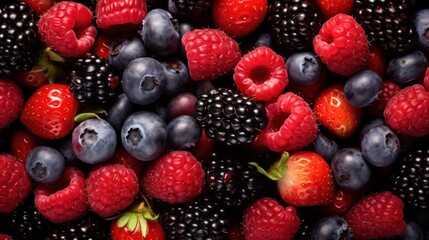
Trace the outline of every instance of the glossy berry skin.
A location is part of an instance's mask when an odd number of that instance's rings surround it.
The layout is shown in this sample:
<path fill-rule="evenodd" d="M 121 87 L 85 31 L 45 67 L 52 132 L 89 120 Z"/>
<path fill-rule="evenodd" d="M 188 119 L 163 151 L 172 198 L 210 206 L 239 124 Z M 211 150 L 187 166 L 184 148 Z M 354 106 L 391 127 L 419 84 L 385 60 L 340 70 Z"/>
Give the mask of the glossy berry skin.
<path fill-rule="evenodd" d="M 163 92 L 165 86 L 166 78 L 164 70 L 160 62 L 153 58 L 147 57 L 133 59 L 125 68 L 122 77 L 122 84 L 123 90 L 126 95 L 130 101 L 136 104 L 141 105 L 148 105 L 154 102 L 160 98 Z"/>
<path fill-rule="evenodd" d="M 332 171 L 334 177 L 337 184 L 341 187 L 347 189 L 351 189 L 358 190 L 363 189 L 370 179 L 371 175 L 371 170 L 369 165 L 364 158 L 360 151 L 352 148 L 343 148 L 334 155 L 332 159 L 330 164 Z"/>
<path fill-rule="evenodd" d="M 47 184 L 52 183 L 58 180 L 62 177 L 65 167 L 65 160 L 63 156 L 59 151 L 54 148 L 45 146 L 38 146 L 30 152 L 26 161 L 26 170 L 29 175 L 35 182 Z"/>
<path fill-rule="evenodd" d="M 364 107 L 369 105 L 373 102 L 377 100 L 378 94 L 382 91 L 383 87 L 383 81 L 381 77 L 376 73 L 372 71 L 368 70 L 364 70 L 355 74 L 347 80 L 344 86 L 344 94 L 348 102 L 353 106 L 360 107 Z"/>
<path fill-rule="evenodd" d="M 178 23 L 169 12 L 163 9 L 158 8 L 152 10 L 148 12 L 143 21 L 142 30 L 139 32 L 142 37 L 143 41 L 145 45 L 150 51 L 159 56 L 166 56 L 171 55 L 176 52 L 180 45 L 180 35 L 178 29 Z"/>
<path fill-rule="evenodd" d="M 423 230 L 416 222 L 410 221 L 406 221 L 407 224 L 405 233 L 402 236 L 401 240 L 412 239 L 420 240 L 424 240 L 424 235 Z"/>
<path fill-rule="evenodd" d="M 105 31 L 110 32 L 122 32 L 127 31 L 131 29 L 138 29 L 141 25 L 142 20 L 144 19 L 147 13 L 147 4 L 145 0 L 135 0 L 137 1 L 124 0 L 119 2 L 115 0 L 101 0 L 97 1 L 96 8 L 96 25 Z"/>
<path fill-rule="evenodd" d="M 396 134 L 391 129 L 386 126 L 378 126 L 370 129 L 363 137 L 361 144 L 361 150 L 364 157 L 368 162 L 375 166 L 382 167 L 389 165 L 395 162 L 397 159 L 401 150 L 400 141 Z"/>
<path fill-rule="evenodd" d="M 334 139 L 329 137 L 325 134 L 319 131 L 317 136 L 314 142 L 311 146 L 312 150 L 323 157 L 327 162 L 330 162 L 332 158 L 335 154 L 337 152 L 341 149 L 340 148 L 338 144 Z"/>
<path fill-rule="evenodd" d="M 19 115 L 21 110 L 24 103 L 23 95 L 22 91 L 14 81 L 0 79 L 0 129 L 4 128 L 14 121 Z"/>
<path fill-rule="evenodd" d="M 417 44 L 421 50 L 425 52 L 429 52 L 429 41 L 427 38 L 427 32 L 429 28 L 429 9 L 422 9 L 418 11 L 417 11 L 414 17 L 414 24 L 417 35 Z"/>
<path fill-rule="evenodd" d="M 316 2 L 318 6 L 322 12 L 325 19 L 328 19 L 334 16 L 339 13 L 349 14 L 351 13 L 353 9 L 353 5 L 354 1 L 352 0 L 316 0 Z"/>
<path fill-rule="evenodd" d="M 182 93 L 178 94 L 172 98 L 170 100 L 167 107 L 168 109 L 168 115 L 170 119 L 177 117 L 181 115 L 185 115 L 194 116 L 195 112 L 195 106 L 197 101 L 197 97 L 192 93 L 184 92 L 186 93 Z"/>
<path fill-rule="evenodd" d="M 21 127 L 16 129 L 12 132 L 9 140 L 10 142 L 10 154 L 12 155 L 25 166 L 25 163 L 27 159 L 28 154 L 32 151 L 31 150 L 40 145 L 42 145 L 46 144 L 45 141 L 25 128 Z"/>
<path fill-rule="evenodd" d="M 20 118 L 21 123 L 28 129 L 39 137 L 47 139 L 58 139 L 64 137 L 73 131 L 74 123 L 74 118 L 78 109 L 78 103 L 69 90 L 69 85 L 65 84 L 47 84 L 36 90 L 29 98 L 24 105 Z"/>
<path fill-rule="evenodd" d="M 130 37 L 118 39 L 112 42 L 110 46 L 109 51 L 108 61 L 111 66 L 116 70 L 122 73 L 128 63 L 137 58 L 150 56 L 141 38 L 134 36 Z"/>
<path fill-rule="evenodd" d="M 175 149 L 189 149 L 197 144 L 202 132 L 201 128 L 193 117 L 187 115 L 183 115 L 175 118 L 170 121 L 167 126 L 168 140 L 169 146 Z"/>
<path fill-rule="evenodd" d="M 295 53 L 289 56 L 286 61 L 288 76 L 290 82 L 299 85 L 310 85 L 320 80 L 323 66 L 319 58 L 312 52 L 298 52 L 300 53 Z"/>
<path fill-rule="evenodd" d="M 50 8 L 51 8 L 54 3 L 54 0 L 19 0 L 26 3 L 40 16 Z"/>
<path fill-rule="evenodd" d="M 352 240 L 352 231 L 349 227 L 346 221 L 341 217 L 337 215 L 331 215 L 323 218 L 319 220 L 316 224 L 313 229 L 313 235 L 312 239 L 317 240 Z"/>
<path fill-rule="evenodd" d="M 136 158 L 142 161 L 151 161 L 163 154 L 167 146 L 167 139 L 168 133 L 166 124 L 159 116 L 151 112 L 143 111 L 132 113 L 127 119 L 126 119 L 122 127 L 121 134 L 121 138 L 122 144 L 126 151 Z"/>
<path fill-rule="evenodd" d="M 88 164 L 96 164 L 105 162 L 111 158 L 115 152 L 117 144 L 117 136 L 115 131 L 111 125 L 107 121 L 103 119 L 87 119 L 79 124 L 73 131 L 72 136 L 72 143 L 73 151 L 77 157 L 82 161 Z"/>
<path fill-rule="evenodd" d="M 129 100 L 125 93 L 120 93 L 116 98 L 110 105 L 110 106 L 107 110 L 107 115 L 106 120 L 115 130 L 118 136 L 120 136 L 122 125 L 126 118 L 137 109 L 136 105 Z"/>
<path fill-rule="evenodd" d="M 165 72 L 166 77 L 166 81 L 165 88 L 163 94 L 167 96 L 174 96 L 180 93 L 185 91 L 187 86 L 190 81 L 190 78 L 188 68 L 183 62 L 178 59 L 174 58 L 170 58 L 160 62 L 163 67 Z"/>
<path fill-rule="evenodd" d="M 423 79 L 426 69 L 428 66 L 428 61 L 424 53 L 418 50 L 390 60 L 387 69 L 388 79 L 400 85 L 413 81 Z"/>

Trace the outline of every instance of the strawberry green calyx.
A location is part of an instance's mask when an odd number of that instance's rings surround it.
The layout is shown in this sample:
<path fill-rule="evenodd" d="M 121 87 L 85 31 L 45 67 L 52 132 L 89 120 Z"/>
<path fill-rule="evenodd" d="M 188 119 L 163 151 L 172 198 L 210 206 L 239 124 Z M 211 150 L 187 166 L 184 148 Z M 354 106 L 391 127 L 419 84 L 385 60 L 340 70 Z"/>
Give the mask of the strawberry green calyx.
<path fill-rule="evenodd" d="M 50 83 L 54 83 L 58 81 L 56 81 L 63 72 L 61 64 L 65 64 L 65 58 L 60 55 L 52 50 L 51 48 L 47 47 L 41 51 L 37 60 L 37 64 L 36 65 L 40 67 L 44 70 L 45 75 L 48 79 Z"/>
<path fill-rule="evenodd" d="M 153 211 L 148 207 L 146 207 L 144 201 L 133 208 L 128 212 L 125 213 L 118 219 L 117 224 L 118 228 L 121 228 L 126 227 L 128 232 L 134 232 L 140 228 L 140 231 L 144 239 L 147 235 L 149 231 L 147 221 L 153 221 L 157 220 L 158 216 L 159 215 L 154 215 Z"/>
<path fill-rule="evenodd" d="M 250 162 L 249 164 L 256 167 L 259 173 L 263 174 L 265 176 L 274 181 L 277 181 L 282 178 L 285 173 L 287 169 L 286 163 L 289 158 L 289 156 L 288 152 L 283 152 L 282 156 L 281 156 L 280 160 L 276 161 L 269 169 L 268 171 L 267 171 L 261 167 L 255 162 Z"/>

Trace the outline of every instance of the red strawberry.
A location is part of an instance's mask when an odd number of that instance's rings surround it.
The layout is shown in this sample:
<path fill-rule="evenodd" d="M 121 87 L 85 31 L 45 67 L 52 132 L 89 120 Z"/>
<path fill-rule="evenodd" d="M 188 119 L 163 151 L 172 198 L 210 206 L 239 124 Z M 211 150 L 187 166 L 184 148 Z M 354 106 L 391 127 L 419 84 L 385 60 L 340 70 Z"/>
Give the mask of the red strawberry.
<path fill-rule="evenodd" d="M 130 211 L 126 211 L 113 221 L 111 225 L 111 236 L 112 240 L 123 240 L 127 239 L 140 240 L 156 240 L 164 240 L 165 236 L 164 229 L 158 221 L 158 216 L 154 214 L 151 208 L 147 206 L 143 203 L 136 206 L 132 207 Z"/>
<path fill-rule="evenodd" d="M 133 29 L 138 30 L 141 26 L 143 20 L 146 15 L 147 11 L 147 7 L 146 0 L 98 0 L 96 6 L 96 23 L 99 27 L 105 31 L 115 32 L 132 31 Z"/>
<path fill-rule="evenodd" d="M 429 94 L 421 84 L 415 84 L 401 90 L 388 101 L 384 114 L 384 118 L 387 125 L 397 132 L 403 134 L 415 137 L 421 137 L 429 133 Z"/>
<path fill-rule="evenodd" d="M 313 39 L 314 50 L 324 64 L 326 64 L 327 68 L 333 72 L 346 76 L 350 76 L 362 69 L 369 54 L 369 44 L 364 30 L 356 21 L 352 16 L 340 13 L 329 19 L 324 23 L 318 34 Z"/>
<path fill-rule="evenodd" d="M 343 138 L 347 138 L 353 135 L 359 128 L 363 113 L 361 108 L 355 107 L 349 104 L 345 98 L 343 90 L 343 86 L 339 85 L 332 85 L 321 92 L 317 98 L 314 105 L 314 112 L 318 120 L 321 124 L 332 132 L 339 137 Z"/>
<path fill-rule="evenodd" d="M 267 172 L 263 169 L 253 162 L 251 164 L 257 167 L 260 172 L 273 180 L 277 181 L 278 190 L 282 199 L 288 204 L 295 206 L 313 206 L 330 204 L 334 200 L 335 194 L 335 186 L 333 176 L 329 164 L 319 154 L 309 151 L 302 150 L 295 153 L 290 156 L 287 152 L 283 152 L 281 159 L 274 163 Z"/>
<path fill-rule="evenodd" d="M 6 127 L 16 119 L 20 113 L 24 101 L 23 94 L 20 88 L 16 84 L 16 83 L 10 80 L 6 80 L 0 79 L 0 129 Z"/>
<path fill-rule="evenodd" d="M 25 199 L 32 189 L 31 188 L 31 181 L 22 163 L 18 162 L 16 158 L 11 155 L 7 154 L 0 154 L 0 213 L 10 213 Z"/>
<path fill-rule="evenodd" d="M 21 122 L 32 132 L 40 137 L 47 139 L 58 139 L 66 136 L 73 130 L 74 124 L 74 118 L 78 109 L 78 103 L 69 89 L 69 85 L 63 84 L 47 84 L 38 89 L 37 91 L 32 94 L 25 104 L 20 117 Z"/>
<path fill-rule="evenodd" d="M 349 14 L 351 13 L 353 9 L 353 5 L 354 1 L 352 0 L 316 0 L 316 2 L 323 14 L 326 19 L 328 19 L 340 13 Z"/>
<path fill-rule="evenodd" d="M 372 103 L 369 107 L 369 109 L 374 115 L 379 117 L 383 117 L 383 113 L 390 99 L 398 93 L 401 89 L 401 87 L 397 84 L 393 82 L 389 81 L 384 81 L 383 83 L 383 87 L 382 92 L 378 95 L 378 99 Z"/>
<path fill-rule="evenodd" d="M 134 171 L 137 177 L 138 176 L 139 177 L 144 167 L 144 162 L 137 159 L 131 155 L 120 145 L 121 146 L 118 146 L 114 155 L 109 162 L 109 163 L 116 164 L 120 164 Z"/>
<path fill-rule="evenodd" d="M 239 61 L 241 57 L 240 49 L 237 42 L 222 31 L 215 29 L 196 29 L 185 33 L 181 40 L 184 47 L 188 61 L 188 66 L 191 79 L 198 81 L 203 80 L 213 80 L 230 72 L 231 72 Z"/>
<path fill-rule="evenodd" d="M 233 37 L 241 37 L 250 33 L 256 29 L 263 21 L 267 12 L 268 6 L 267 0 L 215 0 L 212 9 L 212 15 L 215 26 L 222 29 L 227 34 Z"/>
<path fill-rule="evenodd" d="M 341 215 L 345 214 L 348 210 L 352 208 L 356 202 L 358 198 L 359 194 L 357 191 L 345 189 L 338 189 L 335 194 L 334 200 L 329 204 L 323 207 L 324 212 L 326 212 L 326 214 L 330 214 Z"/>
<path fill-rule="evenodd" d="M 307 103 L 302 98 L 291 92 L 288 92 L 279 96 L 276 101 L 269 102 L 266 106 L 268 121 L 267 127 L 260 133 L 258 137 L 263 144 L 271 150 L 277 152 L 297 150 L 302 148 L 313 142 L 317 136 L 318 128 L 315 116 Z"/>
<path fill-rule="evenodd" d="M 14 75 L 15 77 L 15 81 L 20 85 L 25 87 L 30 88 L 36 89 L 44 85 L 49 83 L 49 80 L 47 76 L 46 77 L 46 73 L 47 67 L 35 66 L 29 71 L 25 72 L 19 72 Z"/>
<path fill-rule="evenodd" d="M 88 209 L 85 179 L 84 174 L 74 167 L 66 168 L 62 177 L 60 180 L 52 184 L 41 185 L 37 186 L 34 192 L 35 196 L 35 204 L 40 213 L 53 223 L 62 223 L 76 220 L 85 215 Z"/>
<path fill-rule="evenodd" d="M 19 0 L 19 1 L 27 3 L 39 16 L 41 15 L 53 6 L 55 0 Z"/>
<path fill-rule="evenodd" d="M 369 54 L 366 63 L 367 69 L 375 72 L 382 78 L 384 78 L 387 74 L 387 70 L 386 61 L 384 57 L 383 53 L 381 49 L 372 45 L 371 45 L 369 49 Z"/>
<path fill-rule="evenodd" d="M 243 218 L 243 227 L 245 238 L 247 240 L 259 240 L 263 239 L 272 240 L 277 239 L 288 240 L 292 240 L 300 225 L 300 220 L 294 207 L 290 206 L 286 207 L 281 206 L 277 200 L 267 197 L 265 197 L 258 200 L 245 210 Z"/>
<path fill-rule="evenodd" d="M 102 34 L 98 34 L 95 40 L 95 42 L 91 50 L 91 51 L 99 57 L 103 58 L 108 61 L 109 60 L 110 50 L 110 45 L 115 41 L 113 40 L 117 37 L 113 34 L 101 33 Z"/>
<path fill-rule="evenodd" d="M 43 14 L 38 21 L 38 27 L 40 39 L 49 47 L 59 54 L 65 57 L 78 57 L 82 56 L 88 52 L 94 43 L 97 32 L 96 28 L 92 24 L 93 17 L 91 11 L 85 5 L 69 1 L 60 1 Z"/>
<path fill-rule="evenodd" d="M 353 233 L 353 237 L 356 239 L 376 239 L 387 238 L 397 236 L 404 234 L 406 227 L 403 210 L 404 205 L 400 198 L 399 198 L 388 191 L 376 193 L 364 198 L 354 205 L 354 207 L 349 211 L 345 217 L 346 220 Z"/>
<path fill-rule="evenodd" d="M 272 49 L 263 46 L 255 49 L 243 56 L 235 67 L 233 78 L 238 89 L 242 92 L 251 97 L 261 101 L 267 101 L 278 97 L 288 84 L 289 83 L 286 66 L 283 57 L 275 53 Z"/>
<path fill-rule="evenodd" d="M 197 197 L 201 192 L 204 185 L 204 176 L 205 174 L 201 164 L 190 152 L 184 151 L 172 151 L 157 159 L 150 163 L 143 175 L 142 182 L 142 189 L 151 197 L 159 199 L 169 203 L 181 203 L 189 201 Z"/>
<path fill-rule="evenodd" d="M 135 197 L 139 190 L 138 179 L 134 171 L 120 164 L 111 164 L 109 165 L 102 166 L 91 171 L 86 181 L 87 186 L 88 202 L 92 210 L 93 211 L 102 217 L 109 217 L 126 208 L 133 202 Z"/>
<path fill-rule="evenodd" d="M 11 147 L 10 153 L 19 161 L 25 166 L 26 160 L 28 155 L 31 151 L 33 149 L 38 146 L 44 145 L 45 141 L 25 128 L 17 128 L 16 130 L 12 132 L 10 139 L 10 143 Z"/>

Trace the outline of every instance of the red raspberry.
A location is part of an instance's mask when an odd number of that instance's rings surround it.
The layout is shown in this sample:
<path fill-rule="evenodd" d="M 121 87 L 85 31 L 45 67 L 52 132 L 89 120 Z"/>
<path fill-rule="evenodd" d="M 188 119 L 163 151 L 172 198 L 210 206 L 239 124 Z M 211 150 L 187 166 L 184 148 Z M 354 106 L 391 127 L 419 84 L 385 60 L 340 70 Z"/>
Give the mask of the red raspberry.
<path fill-rule="evenodd" d="M 102 217 L 108 217 L 113 215 L 129 206 L 133 201 L 139 189 L 138 179 L 134 171 L 120 164 L 111 164 L 109 165 L 102 166 L 91 171 L 86 181 L 87 187 L 88 201 L 92 210 L 93 211 Z"/>
<path fill-rule="evenodd" d="M 401 90 L 388 101 L 384 114 L 385 123 L 396 132 L 415 137 L 421 137 L 429 133 L 429 94 L 421 84 L 415 84 Z"/>
<path fill-rule="evenodd" d="M 356 239 L 378 239 L 391 237 L 401 235 L 406 231 L 406 224 L 403 218 L 404 216 L 403 209 L 404 205 L 400 198 L 387 191 L 384 192 L 376 193 L 366 197 L 361 200 L 349 211 L 345 217 L 346 220 L 353 233 L 353 237 Z"/>
<path fill-rule="evenodd" d="M 398 93 L 401 89 L 401 87 L 397 84 L 393 82 L 389 81 L 384 81 L 383 83 L 383 87 L 382 92 L 378 95 L 378 99 L 369 106 L 369 108 L 374 115 L 376 116 L 383 117 L 383 113 L 390 99 Z"/>
<path fill-rule="evenodd" d="M 173 151 L 157 159 L 149 165 L 143 175 L 142 182 L 143 190 L 151 197 L 157 198 L 169 203 L 182 203 L 192 200 L 200 194 L 204 185 L 204 176 L 205 174 L 201 164 L 190 152 L 184 151 Z"/>
<path fill-rule="evenodd" d="M 369 44 L 364 30 L 356 21 L 352 16 L 340 13 L 329 19 L 324 23 L 318 34 L 313 39 L 314 50 L 324 64 L 326 64 L 327 68 L 333 72 L 346 76 L 350 76 L 362 69 L 369 54 Z"/>
<path fill-rule="evenodd" d="M 269 102 L 266 106 L 268 119 L 268 125 L 259 135 L 262 139 L 264 145 L 272 151 L 279 152 L 297 150 L 306 146 L 314 141 L 317 136 L 318 128 L 315 115 L 307 102 L 299 96 L 291 92 L 288 92 L 279 96 L 276 101 Z"/>
<path fill-rule="evenodd" d="M 34 192 L 35 196 L 35 204 L 40 213 L 53 223 L 62 223 L 76 220 L 85 215 L 88 209 L 87 198 L 85 187 L 85 178 L 82 172 L 80 172 L 75 166 L 66 168 L 62 177 L 60 180 L 52 184 L 41 185 L 37 186 Z"/>
<path fill-rule="evenodd" d="M 0 213 L 8 213 L 13 211 L 27 196 L 31 190 L 31 181 L 23 165 L 16 158 L 11 155 L 7 154 L 0 154 Z"/>
<path fill-rule="evenodd" d="M 102 29 L 106 31 L 114 32 L 125 31 L 130 31 L 130 28 L 134 29 L 138 29 L 141 25 L 144 18 L 146 16 L 147 10 L 146 0 L 98 0 L 96 6 L 96 24 Z"/>
<path fill-rule="evenodd" d="M 0 232 L 0 240 L 13 240 L 11 237 L 5 234 L 1 234 Z"/>
<path fill-rule="evenodd" d="M 145 161 L 141 161 L 131 155 L 121 146 L 119 146 L 116 150 L 116 151 L 113 157 L 111 158 L 110 163 L 119 164 L 120 164 L 134 171 L 138 177 L 140 176 L 144 166 Z"/>
<path fill-rule="evenodd" d="M 292 239 L 297 231 L 300 224 L 300 220 L 294 207 L 290 206 L 285 208 L 279 204 L 277 200 L 267 197 L 258 200 L 251 205 L 245 212 L 243 218 L 243 227 L 245 238 L 247 240 L 275 239 L 290 240 Z"/>
<path fill-rule="evenodd" d="M 9 80 L 4 80 L 0 79 L 0 129 L 4 128 L 14 121 L 18 116 L 20 112 L 24 102 L 23 98 L 23 94 L 20 88 L 13 81 Z"/>
<path fill-rule="evenodd" d="M 93 16 L 90 10 L 85 5 L 69 1 L 62 1 L 57 3 L 41 16 L 38 22 L 38 27 L 40 39 L 48 46 L 61 55 L 65 57 L 78 57 L 82 56 L 88 52 L 94 43 L 97 32 L 96 28 L 92 24 Z"/>
<path fill-rule="evenodd" d="M 198 81 L 201 80 L 213 80 L 232 71 L 241 58 L 241 55 L 239 47 L 236 41 L 220 30 L 214 29 L 196 29 L 192 31 L 186 32 L 182 38 L 182 43 L 184 47 L 188 61 L 188 66 L 191 79 Z"/>
<path fill-rule="evenodd" d="M 426 90 L 429 90 L 429 66 L 426 70 L 424 80 L 423 78 L 423 83 L 425 87 Z"/>
<path fill-rule="evenodd" d="M 234 69 L 235 72 L 233 78 L 236 85 L 239 90 L 249 96 L 261 101 L 267 101 L 278 97 L 288 84 L 289 80 L 288 81 L 287 69 L 283 57 L 277 54 L 271 49 L 267 47 L 258 47 L 242 57 Z"/>

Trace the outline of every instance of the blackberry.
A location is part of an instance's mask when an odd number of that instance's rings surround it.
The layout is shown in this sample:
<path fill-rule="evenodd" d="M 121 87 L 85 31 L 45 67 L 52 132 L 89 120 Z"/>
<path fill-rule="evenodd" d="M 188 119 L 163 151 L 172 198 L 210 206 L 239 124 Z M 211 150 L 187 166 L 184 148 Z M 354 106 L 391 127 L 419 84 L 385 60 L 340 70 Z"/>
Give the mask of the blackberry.
<path fill-rule="evenodd" d="M 77 59 L 73 66 L 69 79 L 70 83 L 70 89 L 76 99 L 81 103 L 92 102 L 103 104 L 110 102 L 116 96 L 115 89 L 119 81 L 119 77 L 114 73 L 113 69 L 106 60 L 93 54 L 88 54 L 87 56 Z"/>
<path fill-rule="evenodd" d="M 11 2 L 4 2 L 0 3 L 0 75 L 4 75 L 8 76 L 14 73 L 28 71 L 34 66 L 39 47 L 39 38 L 37 28 L 36 15 L 26 3 L 17 1 Z"/>
<path fill-rule="evenodd" d="M 242 151 L 240 155 L 224 151 L 223 153 L 218 152 L 212 153 L 207 162 L 204 163 L 204 167 L 206 172 L 206 181 L 209 190 L 217 201 L 232 209 L 244 209 L 251 202 L 260 197 L 264 189 L 264 179 L 262 174 L 260 174 L 256 168 L 243 159 L 251 159 L 248 156 L 244 157 Z"/>
<path fill-rule="evenodd" d="M 310 0 L 277 0 L 269 3 L 268 13 L 267 13 L 269 29 L 274 46 L 281 52 L 288 54 L 300 51 L 313 49 L 312 39 L 319 32 L 324 20 L 314 1 Z"/>
<path fill-rule="evenodd" d="M 170 0 L 175 6 L 178 12 L 183 14 L 184 13 L 190 13 L 195 14 L 200 13 L 210 8 L 215 0 Z"/>
<path fill-rule="evenodd" d="M 392 192 L 403 200 L 406 205 L 420 209 L 429 209 L 429 147 L 421 147 L 409 151 L 400 160 L 398 169 L 392 176 L 392 184 L 391 186 Z"/>
<path fill-rule="evenodd" d="M 205 196 L 184 204 L 170 205 L 163 209 L 160 215 L 162 224 L 166 234 L 166 239 L 174 240 L 178 239 L 182 240 L 186 239 L 203 240 L 227 240 L 231 221 L 228 216 L 226 209 L 209 197 Z"/>
<path fill-rule="evenodd" d="M 229 145 L 235 145 L 253 142 L 256 137 L 267 125 L 268 120 L 264 105 L 256 101 L 236 90 L 225 88 L 215 88 L 206 93 L 199 95 L 196 104 L 195 120 L 204 128 L 208 137 L 213 138 L 217 141 Z"/>
<path fill-rule="evenodd" d="M 416 37 L 412 17 L 412 8 L 415 3 L 415 0 L 355 0 L 353 15 L 358 23 L 362 26 L 366 33 L 369 41 L 372 44 L 378 45 L 387 52 L 395 54 L 402 54 L 415 48 Z"/>

